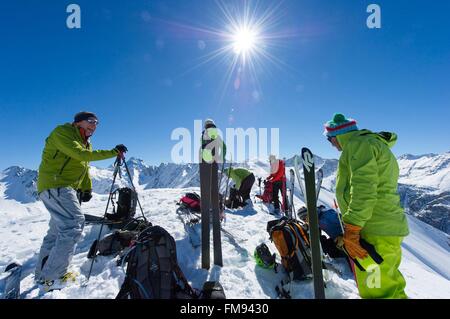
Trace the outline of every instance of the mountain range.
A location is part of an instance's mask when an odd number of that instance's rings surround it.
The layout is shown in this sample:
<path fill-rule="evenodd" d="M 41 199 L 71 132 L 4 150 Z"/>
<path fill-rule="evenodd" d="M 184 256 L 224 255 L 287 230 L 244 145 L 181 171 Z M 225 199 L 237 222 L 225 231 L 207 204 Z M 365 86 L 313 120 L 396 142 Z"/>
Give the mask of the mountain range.
<path fill-rule="evenodd" d="M 400 171 L 399 188 L 402 203 L 407 213 L 438 229 L 450 234 L 450 151 L 442 154 L 427 154 L 418 156 L 409 154 L 398 157 Z M 158 166 L 148 166 L 143 160 L 136 158 L 129 158 L 127 163 L 134 185 L 139 189 L 178 189 L 194 187 L 199 187 L 198 164 L 183 164 L 163 163 Z M 10 199 L 23 203 L 31 203 L 38 200 L 36 187 L 37 171 L 17 166 L 11 166 L 0 173 L 0 191 L 6 199 Z M 113 167 L 99 168 L 92 166 L 90 172 L 93 182 L 93 191 L 98 194 L 106 194 L 110 191 L 113 172 Z M 334 192 L 338 159 L 324 159 L 315 155 L 316 168 L 322 168 L 324 175 L 322 187 Z M 231 165 L 249 168 L 258 177 L 267 177 L 269 170 L 268 162 L 257 160 L 251 160 L 247 162 Z M 127 176 L 122 168 L 122 176 L 115 182 L 119 188 L 128 184 Z M 285 160 L 287 169 L 293 166 L 294 158 L 290 158 Z"/>

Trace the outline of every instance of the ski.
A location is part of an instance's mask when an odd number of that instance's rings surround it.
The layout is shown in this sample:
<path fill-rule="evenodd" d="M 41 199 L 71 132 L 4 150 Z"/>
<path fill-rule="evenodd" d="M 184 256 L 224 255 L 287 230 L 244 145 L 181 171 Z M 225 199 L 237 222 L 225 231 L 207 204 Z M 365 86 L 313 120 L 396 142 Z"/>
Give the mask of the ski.
<path fill-rule="evenodd" d="M 312 259 L 312 264 L 314 284 L 315 299 L 325 299 L 324 281 L 323 279 L 322 264 L 320 240 L 320 233 L 317 210 L 317 197 L 315 178 L 314 158 L 312 152 L 306 148 L 302 148 L 302 158 L 305 186 L 305 191 L 308 216 L 310 231 L 309 230 Z"/>
<path fill-rule="evenodd" d="M 300 168 L 300 164 L 301 160 L 297 154 L 294 158 L 294 167 L 297 178 L 298 183 L 300 188 L 300 190 L 304 199 L 304 202 L 306 202 L 305 190 L 304 187 L 301 177 Z"/>
<path fill-rule="evenodd" d="M 289 174 L 290 172 L 289 187 L 290 192 L 289 203 L 289 218 L 293 218 L 295 213 L 294 204 L 293 200 L 294 200 L 295 179 L 295 173 L 293 169 L 290 169 Z"/>
<path fill-rule="evenodd" d="M 201 230 L 202 252 L 202 269 L 210 269 L 210 222 L 211 218 L 210 211 L 210 197 L 211 181 L 212 167 L 211 169 L 212 164 L 200 163 L 200 179 L 201 201 Z"/>
<path fill-rule="evenodd" d="M 288 213 L 287 193 L 286 183 L 287 184 L 286 176 L 285 172 L 282 173 L 284 173 L 282 181 L 282 210 L 283 214 L 287 215 Z M 285 166 L 285 162 L 283 159 L 282 163 L 283 161 L 284 168 Z"/>
<path fill-rule="evenodd" d="M 201 246 L 201 231 L 200 227 L 201 217 L 190 211 L 189 209 L 180 207 L 176 211 L 178 218 L 183 224 L 187 235 L 188 235 L 190 242 L 194 249 L 195 249 Z"/>
<path fill-rule="evenodd" d="M 7 266 L 5 270 L 6 278 L 3 278 L 2 281 L 1 299 L 19 299 L 20 295 L 20 285 L 22 270 L 22 266 L 16 263 L 12 263 Z"/>
<path fill-rule="evenodd" d="M 201 236 L 202 242 L 202 269 L 210 269 L 210 222 L 212 217 L 213 230 L 214 265 L 223 266 L 222 260 L 220 218 L 219 190 L 218 171 L 218 163 L 200 163 L 200 179 L 201 201 L 201 224 L 202 232 Z"/>
<path fill-rule="evenodd" d="M 316 197 L 317 201 L 318 201 L 322 185 L 323 177 L 323 171 L 321 167 L 316 173 L 317 178 L 316 187 Z"/>

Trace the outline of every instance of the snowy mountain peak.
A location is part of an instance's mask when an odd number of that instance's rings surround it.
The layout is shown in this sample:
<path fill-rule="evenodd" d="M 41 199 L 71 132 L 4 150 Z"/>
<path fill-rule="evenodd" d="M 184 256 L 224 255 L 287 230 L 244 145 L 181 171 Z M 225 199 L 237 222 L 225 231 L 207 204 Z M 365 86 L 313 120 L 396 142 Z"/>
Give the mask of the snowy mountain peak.
<path fill-rule="evenodd" d="M 148 169 L 149 167 L 143 160 L 138 158 L 132 157 L 131 158 L 127 160 L 127 164 L 131 170 L 132 168 L 136 169 L 140 169 L 141 170 Z"/>
<path fill-rule="evenodd" d="M 6 199 L 12 199 L 24 203 L 34 202 L 37 198 L 37 190 L 36 186 L 37 180 L 37 171 L 32 170 L 17 166 L 12 166 L 3 171 L 0 175 L 0 185 L 1 183 L 0 191 Z"/>

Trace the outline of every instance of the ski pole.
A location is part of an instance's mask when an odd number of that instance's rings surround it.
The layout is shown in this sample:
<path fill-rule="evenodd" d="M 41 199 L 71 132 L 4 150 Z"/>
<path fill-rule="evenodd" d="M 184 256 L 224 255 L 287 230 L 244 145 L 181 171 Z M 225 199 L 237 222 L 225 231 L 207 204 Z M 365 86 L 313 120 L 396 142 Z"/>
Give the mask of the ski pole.
<path fill-rule="evenodd" d="M 119 172 L 123 155 L 120 153 L 117 157 L 115 163 L 114 162 L 115 167 L 113 175 L 113 179 L 109 194 L 109 195 L 105 211 L 101 224 L 100 230 L 95 243 L 95 247 L 94 251 L 97 251 L 97 247 L 100 240 L 101 234 L 105 223 L 108 210 L 110 204 L 117 175 Z M 90 278 L 92 271 L 93 265 L 95 261 L 96 257 L 96 255 L 95 254 L 92 260 L 86 282 L 88 282 Z"/>
<path fill-rule="evenodd" d="M 131 175 L 126 162 L 125 159 L 124 155 L 122 153 L 122 159 L 128 176 L 130 181 L 131 186 L 132 186 L 134 191 L 136 195 L 136 198 L 140 208 L 142 216 L 147 223 L 148 221 L 145 216 L 143 210 L 138 196 L 137 193 L 136 189 L 132 180 Z"/>
<path fill-rule="evenodd" d="M 373 245 L 369 243 L 365 240 L 361 238 L 360 239 L 360 243 L 361 247 L 365 249 L 369 255 L 377 264 L 381 264 L 384 260 L 380 254 L 378 253 Z M 338 214 L 339 221 L 342 233 L 343 235 L 344 233 L 344 229 L 343 222 L 341 218 L 341 213 L 339 208 L 335 199 L 334 200 L 334 205 Z M 352 260 L 358 267 L 361 271 L 365 271 L 365 270 L 355 257 L 354 259 L 349 255 L 347 250 L 343 246 L 345 252 Z"/>
<path fill-rule="evenodd" d="M 259 191 L 259 195 L 262 196 L 261 188 L 261 184 L 262 178 L 260 177 L 258 177 L 258 181 Z"/>

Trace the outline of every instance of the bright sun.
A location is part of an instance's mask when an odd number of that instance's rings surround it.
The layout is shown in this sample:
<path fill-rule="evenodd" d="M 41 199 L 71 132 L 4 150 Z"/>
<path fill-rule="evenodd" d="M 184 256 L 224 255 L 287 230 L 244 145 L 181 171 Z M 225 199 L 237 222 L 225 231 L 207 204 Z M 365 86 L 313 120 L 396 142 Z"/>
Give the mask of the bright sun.
<path fill-rule="evenodd" d="M 258 42 L 258 33 L 254 30 L 248 27 L 241 27 L 236 30 L 232 37 L 233 49 L 236 54 L 246 56 L 257 48 Z"/>

